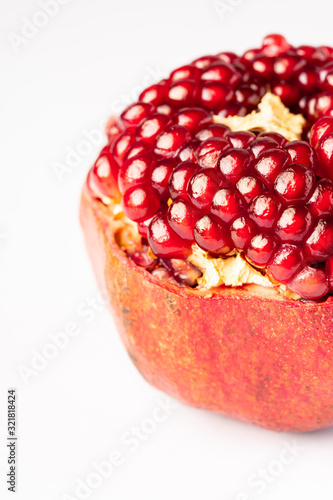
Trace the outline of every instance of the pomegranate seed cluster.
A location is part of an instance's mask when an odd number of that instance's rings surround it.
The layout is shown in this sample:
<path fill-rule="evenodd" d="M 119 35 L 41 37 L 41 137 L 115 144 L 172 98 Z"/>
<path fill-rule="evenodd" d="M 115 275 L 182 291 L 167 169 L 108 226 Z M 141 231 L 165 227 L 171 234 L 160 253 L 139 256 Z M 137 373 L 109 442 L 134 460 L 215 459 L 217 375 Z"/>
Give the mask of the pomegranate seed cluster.
<path fill-rule="evenodd" d="M 271 35 L 265 38 L 261 48 L 250 50 L 241 56 L 228 52 L 202 57 L 173 71 L 168 78 L 145 89 L 137 102 L 126 108 L 119 118 L 110 120 L 107 129 L 109 143 L 101 152 L 88 177 L 88 183 L 95 197 L 120 199 L 125 215 L 137 224 L 146 249 L 150 247 L 157 259 L 150 258 L 146 252 L 134 255 L 133 260 L 139 265 L 158 273 L 170 272 L 187 275 L 186 260 L 194 243 L 212 255 L 225 257 L 238 251 L 256 268 L 264 270 L 273 281 L 284 285 L 304 299 L 317 300 L 333 290 L 333 50 L 329 47 L 291 46 L 281 35 Z M 284 104 L 294 113 L 302 113 L 307 122 L 302 140 L 289 142 L 280 134 L 259 130 L 233 132 L 225 125 L 214 123 L 213 115 L 224 117 L 235 115 L 243 116 L 257 109 L 258 104 L 267 91 L 279 96 Z M 172 266 L 173 258 L 184 261 L 183 267 L 175 271 Z M 164 265 L 163 271 L 155 266 L 159 259 Z"/>

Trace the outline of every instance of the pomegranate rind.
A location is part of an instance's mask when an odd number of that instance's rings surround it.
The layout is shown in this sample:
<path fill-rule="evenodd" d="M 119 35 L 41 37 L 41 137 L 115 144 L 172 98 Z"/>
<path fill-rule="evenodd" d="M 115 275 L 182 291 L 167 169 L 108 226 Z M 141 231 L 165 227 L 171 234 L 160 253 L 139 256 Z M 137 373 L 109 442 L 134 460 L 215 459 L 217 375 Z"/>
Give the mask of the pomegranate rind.
<path fill-rule="evenodd" d="M 161 281 L 129 259 L 116 243 L 107 207 L 92 197 L 85 186 L 82 194 L 80 216 L 88 251 L 99 286 L 107 291 L 109 301 L 119 333 L 130 357 L 140 372 L 149 383 L 184 403 L 256 424 L 262 427 L 279 431 L 310 431 L 331 426 L 333 422 L 333 297 L 318 303 L 265 297 L 257 291 L 228 288 L 220 289 L 208 299 L 199 290 L 178 287 L 166 281 Z"/>

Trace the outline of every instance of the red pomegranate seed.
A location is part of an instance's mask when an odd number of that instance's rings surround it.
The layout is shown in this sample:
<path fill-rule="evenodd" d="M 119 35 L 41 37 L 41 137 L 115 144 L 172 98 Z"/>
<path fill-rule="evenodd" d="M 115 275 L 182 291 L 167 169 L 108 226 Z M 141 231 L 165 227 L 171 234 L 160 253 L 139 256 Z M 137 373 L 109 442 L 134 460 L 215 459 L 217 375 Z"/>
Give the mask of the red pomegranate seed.
<path fill-rule="evenodd" d="M 314 64 L 320 64 L 324 62 L 325 60 L 325 55 L 323 51 L 322 51 L 318 48 L 310 46 L 306 46 L 305 45 L 301 46 L 296 49 L 296 53 L 303 58 L 308 62 Z"/>
<path fill-rule="evenodd" d="M 168 221 L 171 227 L 179 236 L 185 240 L 194 241 L 194 237 L 193 233 L 195 224 L 198 219 L 199 215 L 192 205 L 187 201 L 183 200 L 179 200 L 172 203 L 169 208 L 167 214 Z"/>
<path fill-rule="evenodd" d="M 267 56 L 271 57 L 275 57 L 289 50 L 291 47 L 290 45 L 282 35 L 276 34 L 272 34 L 265 37 L 263 41 L 263 53 Z"/>
<path fill-rule="evenodd" d="M 277 176 L 290 161 L 289 157 L 286 151 L 280 149 L 274 148 L 260 153 L 255 164 L 254 168 L 259 177 L 261 178 L 268 187 L 272 187 Z"/>
<path fill-rule="evenodd" d="M 302 268 L 303 256 L 302 250 L 297 246 L 286 243 L 287 244 L 282 244 L 276 252 L 271 262 L 268 267 L 268 271 L 274 280 L 280 283 L 288 284 L 292 279 Z"/>
<path fill-rule="evenodd" d="M 197 152 L 197 159 L 198 165 L 202 168 L 214 168 L 216 167 L 219 156 L 230 147 L 229 143 L 225 138 L 217 137 L 212 137 L 202 142 Z"/>
<path fill-rule="evenodd" d="M 241 62 L 246 66 L 248 66 L 253 60 L 256 57 L 260 54 L 261 54 L 261 49 L 249 49 L 251 50 L 247 50 L 243 55 L 241 59 Z"/>
<path fill-rule="evenodd" d="M 279 214 L 280 208 L 280 203 L 274 195 L 268 193 L 264 193 L 254 198 L 248 208 L 248 214 L 252 220 L 256 223 L 259 228 L 271 229 L 274 225 Z"/>
<path fill-rule="evenodd" d="M 288 52 L 276 58 L 274 62 L 274 66 L 273 71 L 275 76 L 284 81 L 289 80 L 296 77 L 304 68 L 306 64 L 306 62 L 303 58 L 296 54 L 291 52 Z"/>
<path fill-rule="evenodd" d="M 172 117 L 173 113 L 174 113 L 174 109 L 170 104 L 166 103 L 162 103 L 156 107 L 156 111 L 159 113 L 164 114 L 170 117 Z"/>
<path fill-rule="evenodd" d="M 301 96 L 301 92 L 297 85 L 296 85 L 294 81 L 287 82 L 276 82 L 272 83 L 271 88 L 271 92 L 276 95 L 280 97 L 281 100 L 285 106 L 290 107 L 298 104 Z"/>
<path fill-rule="evenodd" d="M 317 90 L 318 84 L 318 77 L 317 72 L 315 66 L 308 66 L 301 71 L 297 78 L 297 85 L 303 95 L 307 95 L 313 93 Z"/>
<path fill-rule="evenodd" d="M 136 141 L 129 147 L 125 154 L 123 158 L 123 161 L 127 161 L 129 159 L 133 158 L 138 155 L 149 151 L 147 150 L 151 148 L 149 146 L 147 143 L 140 141 Z"/>
<path fill-rule="evenodd" d="M 215 114 L 219 115 L 221 117 L 235 116 L 236 115 L 241 116 L 245 116 L 249 113 L 248 112 L 247 108 L 236 102 L 229 102 L 225 104 L 224 104 L 222 108 L 217 110 Z"/>
<path fill-rule="evenodd" d="M 146 269 L 150 271 L 154 269 L 158 263 L 158 259 L 154 259 L 148 256 L 148 254 L 144 252 L 136 252 L 133 254 L 128 256 L 135 262 L 135 264 Z"/>
<path fill-rule="evenodd" d="M 242 196 L 245 201 L 249 204 L 255 198 L 263 193 L 266 189 L 262 182 L 258 178 L 254 176 L 245 176 L 240 178 L 238 182 L 236 183 L 236 187 L 238 191 Z"/>
<path fill-rule="evenodd" d="M 239 58 L 235 53 L 231 52 L 222 52 L 217 55 L 218 59 L 226 63 L 231 64 L 235 63 L 235 62 L 239 61 Z"/>
<path fill-rule="evenodd" d="M 293 292 L 305 299 L 311 300 L 315 300 L 319 299 L 328 293 L 328 287 L 326 275 L 322 270 L 311 268 L 313 267 L 305 267 L 301 272 L 297 274 L 289 284 L 288 288 Z"/>
<path fill-rule="evenodd" d="M 319 140 L 316 150 L 318 156 L 319 162 L 319 166 L 318 170 L 317 175 L 323 177 L 333 180 L 333 132 L 326 134 Z"/>
<path fill-rule="evenodd" d="M 203 82 L 201 86 L 200 95 L 200 104 L 210 109 L 217 109 L 221 107 L 232 99 L 234 94 L 231 88 L 223 83 L 222 82 Z"/>
<path fill-rule="evenodd" d="M 115 138 L 119 136 L 122 130 L 122 125 L 119 120 L 118 117 L 111 116 L 107 122 L 105 128 L 105 132 L 108 138 L 109 145 L 110 144 L 114 142 Z"/>
<path fill-rule="evenodd" d="M 155 164 L 155 160 L 154 156 L 150 153 L 143 153 L 132 158 L 124 162 L 122 166 L 119 171 L 118 178 L 119 191 L 123 194 L 130 188 L 137 185 L 142 184 L 147 184 L 150 177 L 151 168 Z"/>
<path fill-rule="evenodd" d="M 152 114 L 144 120 L 142 122 L 139 126 L 136 131 L 136 137 L 137 139 L 149 144 L 153 144 L 156 138 L 167 126 L 171 124 L 171 120 L 167 115 L 160 113 Z"/>
<path fill-rule="evenodd" d="M 239 86 L 235 90 L 235 97 L 237 102 L 242 105 L 246 108 L 250 110 L 255 109 L 258 104 L 265 93 L 266 92 L 265 87 L 251 84 L 244 84 Z"/>
<path fill-rule="evenodd" d="M 173 159 L 165 159 L 157 162 L 156 166 L 152 169 L 151 174 L 151 185 L 153 189 L 157 192 L 161 200 L 167 201 L 170 196 L 169 189 L 169 180 L 173 171 L 177 165 L 177 161 Z"/>
<path fill-rule="evenodd" d="M 256 159 L 259 155 L 259 154 L 270 149 L 278 148 L 279 146 L 278 142 L 275 140 L 269 137 L 258 137 L 260 138 L 256 138 L 253 142 L 252 141 L 248 147 L 248 149 L 253 155 Z"/>
<path fill-rule="evenodd" d="M 332 91 L 333 89 L 333 65 L 332 61 L 323 66 L 319 71 L 319 86 L 322 91 Z"/>
<path fill-rule="evenodd" d="M 257 55 L 251 62 L 251 66 L 252 70 L 256 76 L 269 80 L 272 78 L 273 74 L 274 63 L 274 59 L 263 55 Z"/>
<path fill-rule="evenodd" d="M 211 137 L 225 137 L 230 130 L 230 128 L 225 125 L 221 124 L 213 124 L 206 126 L 203 128 L 198 132 L 197 133 L 195 137 L 201 141 L 205 141 L 207 139 Z"/>
<path fill-rule="evenodd" d="M 197 286 L 197 279 L 202 275 L 201 271 L 189 262 L 181 259 L 169 259 L 163 258 L 162 263 L 172 274 L 173 278 L 179 283 L 192 287 Z"/>
<path fill-rule="evenodd" d="M 285 209 L 281 214 L 276 224 L 275 233 L 278 238 L 283 242 L 294 243 L 303 243 L 311 230 L 313 223 L 313 218 L 310 212 L 304 206 L 293 206 Z"/>
<path fill-rule="evenodd" d="M 239 131 L 237 132 L 229 132 L 226 137 L 226 138 L 229 142 L 233 148 L 242 148 L 246 149 L 256 138 L 255 134 L 245 131 Z"/>
<path fill-rule="evenodd" d="M 252 165 L 253 158 L 249 152 L 245 149 L 241 149 L 231 148 L 224 152 L 219 158 L 217 164 L 217 169 L 222 175 L 230 185 L 234 186 L 240 178 L 246 175 L 249 171 Z"/>
<path fill-rule="evenodd" d="M 206 215 L 198 220 L 194 228 L 194 234 L 195 240 L 199 247 L 211 253 L 223 255 L 227 254 L 234 248 L 228 231 L 224 225 L 212 216 Z"/>
<path fill-rule="evenodd" d="M 152 220 L 148 228 L 148 242 L 152 252 L 160 257 L 183 259 L 187 258 L 190 252 L 190 244 L 181 239 L 172 229 L 168 223 L 166 214 L 159 214 Z"/>
<path fill-rule="evenodd" d="M 328 92 L 323 92 L 315 94 L 309 97 L 306 102 L 305 111 L 310 119 L 314 121 L 321 117 L 325 115 L 326 111 L 333 106 L 333 92 L 327 91 Z"/>
<path fill-rule="evenodd" d="M 200 210 L 209 210 L 212 201 L 215 194 L 221 185 L 222 181 L 221 177 L 217 170 L 213 168 L 203 168 L 193 175 L 190 180 L 187 187 L 188 198 L 195 207 Z"/>
<path fill-rule="evenodd" d="M 333 260 L 330 260 L 326 262 L 325 267 L 325 272 L 327 277 L 327 281 L 329 288 L 330 292 L 332 292 L 333 290 Z"/>
<path fill-rule="evenodd" d="M 125 131 L 116 139 L 111 148 L 111 151 L 113 155 L 116 160 L 121 163 L 131 145 L 135 142 L 135 138 L 134 135 L 129 132 Z"/>
<path fill-rule="evenodd" d="M 218 60 L 220 59 L 216 56 L 209 55 L 207 56 L 203 56 L 194 60 L 191 64 L 200 69 L 204 69 L 205 68 L 214 62 L 220 61 Z"/>
<path fill-rule="evenodd" d="M 175 158 L 182 146 L 183 146 L 191 140 L 191 136 L 189 132 L 185 127 L 178 125 L 173 125 L 169 127 L 156 139 L 154 153 L 165 158 Z"/>
<path fill-rule="evenodd" d="M 236 189 L 231 187 L 232 188 L 223 188 L 216 192 L 212 200 L 211 207 L 211 213 L 217 217 L 225 223 L 230 223 L 241 214 L 244 210 L 243 203 Z"/>
<path fill-rule="evenodd" d="M 101 151 L 99 158 L 96 161 L 89 174 L 88 181 L 88 185 L 96 197 L 99 197 L 100 195 L 112 198 L 118 198 L 120 195 L 117 183 L 118 172 L 119 166 L 110 153 L 108 146 Z"/>
<path fill-rule="evenodd" d="M 201 72 L 199 68 L 194 65 L 185 65 L 178 68 L 171 72 L 170 77 L 170 81 L 173 82 L 186 79 L 195 79 L 193 80 L 200 78 Z"/>
<path fill-rule="evenodd" d="M 333 106 L 329 108 L 328 108 L 326 112 L 325 111 L 324 116 L 326 116 L 333 117 Z"/>
<path fill-rule="evenodd" d="M 256 232 L 256 227 L 252 220 L 246 216 L 242 215 L 233 221 L 230 227 L 230 232 L 232 240 L 235 246 L 239 250 L 244 250 Z"/>
<path fill-rule="evenodd" d="M 148 228 L 151 222 L 156 215 L 154 214 L 153 216 L 143 221 L 139 222 L 138 223 L 138 230 L 140 235 L 147 239 L 148 232 Z M 158 213 L 165 213 L 166 211 L 166 210 L 164 206 L 162 206 Z"/>
<path fill-rule="evenodd" d="M 124 212 L 127 217 L 136 222 L 140 222 L 153 216 L 158 210 L 160 206 L 160 202 L 155 193 L 152 189 L 146 186 L 135 186 L 126 191 L 121 201 L 122 207 Z"/>
<path fill-rule="evenodd" d="M 139 95 L 139 100 L 144 102 L 153 104 L 153 105 L 157 106 L 161 104 L 166 100 L 168 89 L 168 83 L 166 80 L 162 80 L 162 81 L 147 88 Z"/>
<path fill-rule="evenodd" d="M 249 262 L 256 267 L 261 268 L 266 268 L 272 259 L 275 252 L 277 248 L 278 244 L 277 240 L 273 236 L 263 233 L 259 233 L 253 237 L 249 243 L 247 248 L 245 252 L 246 257 Z"/>
<path fill-rule="evenodd" d="M 333 132 L 333 117 L 326 116 L 317 120 L 313 126 L 312 126 L 310 134 L 310 143 L 313 148 L 315 148 L 322 137 L 327 134 Z"/>
<path fill-rule="evenodd" d="M 268 138 L 272 139 L 277 142 L 280 147 L 283 147 L 287 142 L 287 141 L 281 134 L 274 132 L 261 132 L 258 137 L 259 138 Z"/>
<path fill-rule="evenodd" d="M 201 141 L 194 139 L 194 140 L 190 142 L 181 149 L 178 154 L 179 158 L 182 162 L 187 161 L 196 161 L 197 157 L 197 153 L 199 148 L 201 144 Z"/>
<path fill-rule="evenodd" d="M 168 98 L 171 103 L 176 106 L 188 106 L 195 102 L 198 94 L 198 85 L 197 80 L 185 79 L 183 80 L 179 80 L 171 84 L 169 90 L 168 94 Z"/>
<path fill-rule="evenodd" d="M 192 161 L 186 161 L 181 163 L 175 168 L 170 177 L 169 184 L 169 188 L 170 196 L 174 202 L 175 201 L 180 199 L 184 200 L 188 200 L 187 189 L 188 184 L 193 174 L 197 172 L 200 168 Z"/>
<path fill-rule="evenodd" d="M 123 124 L 127 129 L 129 131 L 133 131 L 141 123 L 143 119 L 152 114 L 154 110 L 154 106 L 150 103 L 140 102 L 140 101 L 127 107 L 123 112 L 120 117 Z"/>
<path fill-rule="evenodd" d="M 301 204 L 307 201 L 311 195 L 314 188 L 315 180 L 316 178 L 314 172 L 310 169 L 300 164 L 292 163 L 278 175 L 274 183 L 274 191 L 281 202 L 288 205 Z"/>
<path fill-rule="evenodd" d="M 202 108 L 198 107 L 190 107 L 188 108 L 183 108 L 176 112 L 174 116 L 175 123 L 182 126 L 186 127 L 191 133 L 195 133 L 198 129 L 200 127 L 211 120 L 211 114 Z"/>
<path fill-rule="evenodd" d="M 233 87 L 241 81 L 241 76 L 239 72 L 231 65 L 225 62 L 219 61 L 220 62 L 215 62 L 205 68 L 201 75 L 201 80 L 212 81 L 218 81 L 228 85 L 228 86 Z"/>
<path fill-rule="evenodd" d="M 315 262 L 322 262 L 331 259 L 333 256 L 333 219 L 319 219 L 310 234 L 305 243 L 304 248 L 305 255 L 310 261 Z"/>
<path fill-rule="evenodd" d="M 296 141 L 288 142 L 284 147 L 288 154 L 290 159 L 293 163 L 299 163 L 307 167 L 308 167 L 314 171 L 316 171 L 318 167 L 318 158 L 316 152 L 313 147 L 310 146 L 308 142 L 297 140 Z"/>
<path fill-rule="evenodd" d="M 307 204 L 307 207 L 313 216 L 317 217 L 321 217 L 333 215 L 333 182 L 327 179 L 323 179 L 318 182 L 314 191 L 310 199 Z"/>

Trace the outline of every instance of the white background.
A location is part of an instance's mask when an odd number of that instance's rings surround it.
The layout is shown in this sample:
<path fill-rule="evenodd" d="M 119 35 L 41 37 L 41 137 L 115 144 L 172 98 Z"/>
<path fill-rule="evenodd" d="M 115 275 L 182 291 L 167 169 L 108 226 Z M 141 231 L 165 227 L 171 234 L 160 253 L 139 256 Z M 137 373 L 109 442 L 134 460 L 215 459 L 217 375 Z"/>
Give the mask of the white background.
<path fill-rule="evenodd" d="M 324 0 L 280 1 L 254 0 L 230 0 L 231 9 L 220 17 L 211 0 L 71 0 L 25 43 L 19 41 L 14 49 L 13 34 L 20 35 L 26 19 L 32 20 L 40 8 L 38 0 L 1 0 L 0 13 L 1 100 L 0 161 L 0 304 L 1 311 L 0 390 L 0 497 L 21 500 L 63 500 L 67 498 L 84 498 L 74 494 L 79 480 L 84 481 L 95 471 L 94 464 L 107 460 L 112 451 L 120 450 L 123 462 L 86 497 L 93 500 L 249 500 L 309 500 L 315 498 L 333 498 L 333 429 L 300 436 L 275 433 L 180 405 L 171 408 L 169 417 L 141 441 L 135 452 L 121 442 L 122 436 L 136 425 L 149 429 L 149 420 L 163 395 L 146 384 L 128 359 L 115 330 L 111 316 L 105 308 L 93 313 L 97 291 L 78 221 L 80 191 L 88 168 L 102 143 L 91 148 L 90 154 L 79 156 L 76 166 L 59 181 L 54 170 L 56 162 L 65 164 L 69 148 L 77 149 L 86 132 L 98 129 L 102 120 L 134 99 L 139 89 L 176 67 L 206 53 L 216 53 L 223 50 L 241 51 L 259 45 L 263 36 L 271 32 L 283 32 L 293 44 L 332 44 L 332 3 Z M 8 387 L 16 387 L 18 395 L 18 492 L 14 495 L 6 491 L 6 397 Z M 63 332 L 70 321 L 79 325 L 79 334 L 33 375 L 22 377 L 20 369 L 30 367 L 36 351 L 41 353 L 50 340 L 50 333 Z M 281 464 L 285 448 L 297 444 L 298 448 L 289 464 Z M 251 484 L 262 468 L 270 474 L 261 487 Z"/>

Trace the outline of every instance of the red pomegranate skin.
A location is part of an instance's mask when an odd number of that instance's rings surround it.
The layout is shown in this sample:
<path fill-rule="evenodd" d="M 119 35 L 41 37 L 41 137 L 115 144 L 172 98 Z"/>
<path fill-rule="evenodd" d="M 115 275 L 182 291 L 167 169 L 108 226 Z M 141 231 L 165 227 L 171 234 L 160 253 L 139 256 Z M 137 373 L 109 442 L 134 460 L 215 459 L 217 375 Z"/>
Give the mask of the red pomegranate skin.
<path fill-rule="evenodd" d="M 152 385 L 185 403 L 278 431 L 311 431 L 331 426 L 333 421 L 333 296 L 324 302 L 302 302 L 289 299 L 278 300 L 265 298 L 244 290 L 226 288 L 209 298 L 204 298 L 198 290 L 178 287 L 168 282 L 161 281 L 129 259 L 116 243 L 108 219 L 108 209 L 84 188 L 82 196 L 80 214 L 89 255 L 100 287 L 107 290 L 110 304 L 121 337 L 130 357 L 145 379 Z"/>

